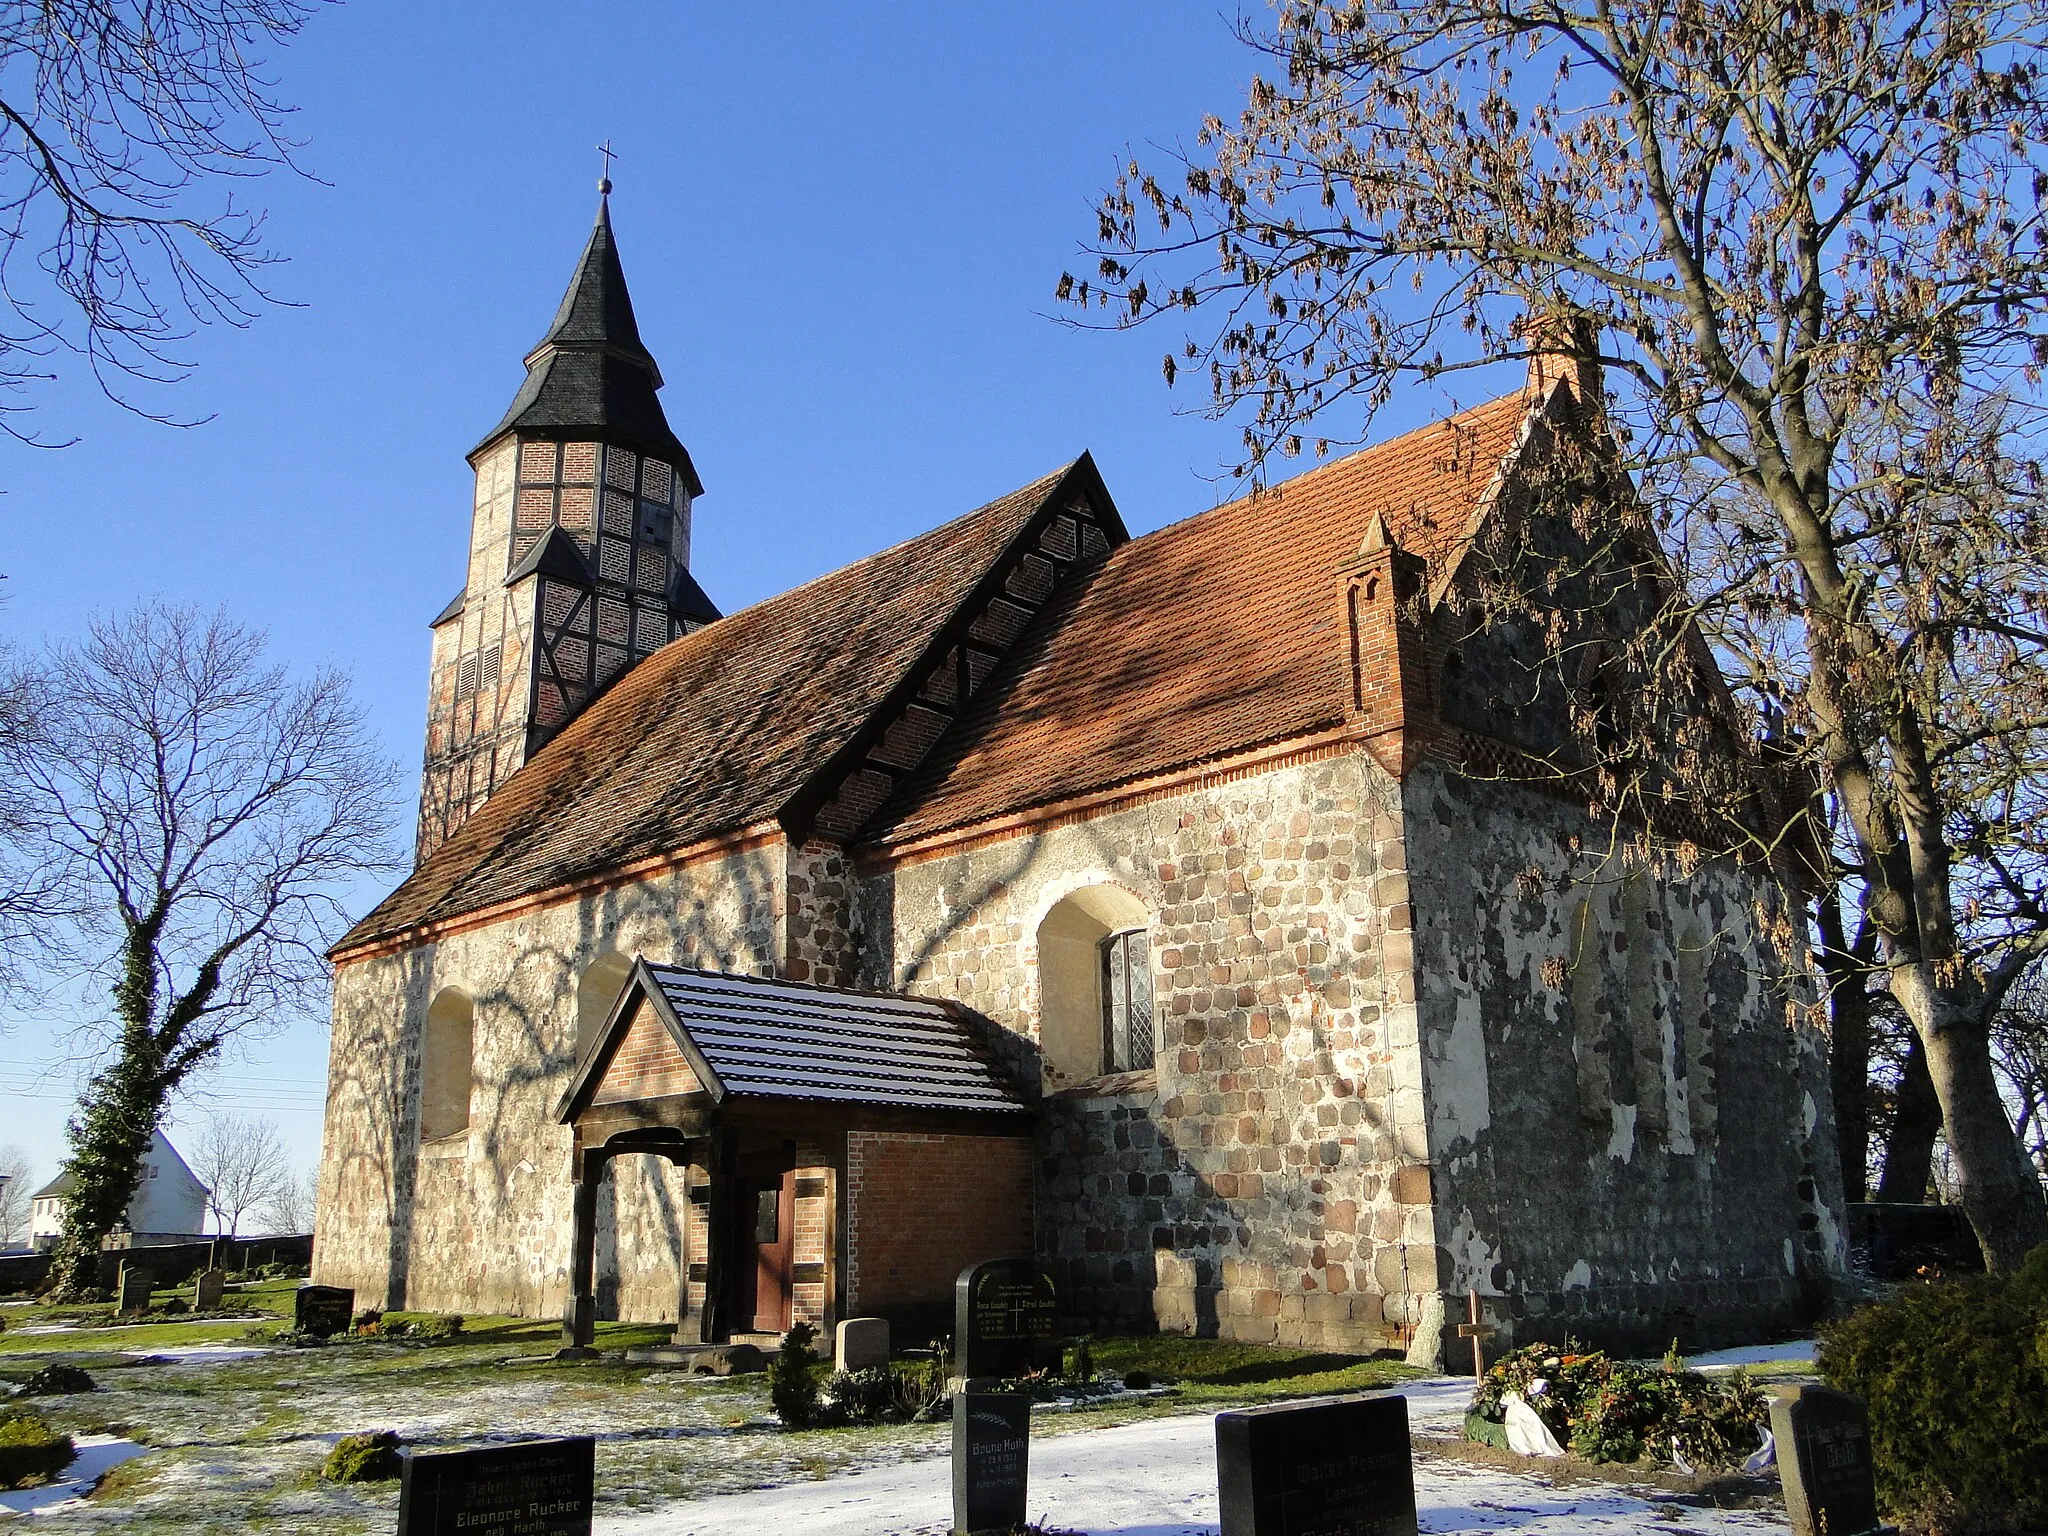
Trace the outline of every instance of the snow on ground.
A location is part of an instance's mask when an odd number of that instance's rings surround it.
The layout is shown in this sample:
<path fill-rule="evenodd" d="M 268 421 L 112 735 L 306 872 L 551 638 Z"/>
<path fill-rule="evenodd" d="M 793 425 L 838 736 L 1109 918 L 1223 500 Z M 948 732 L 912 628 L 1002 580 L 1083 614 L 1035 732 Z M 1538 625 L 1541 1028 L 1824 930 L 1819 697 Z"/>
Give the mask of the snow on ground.
<path fill-rule="evenodd" d="M 102 1476 L 120 1464 L 146 1453 L 146 1448 L 126 1438 L 109 1435 L 78 1435 L 73 1438 L 78 1455 L 66 1470 L 63 1481 L 28 1489 L 0 1492 L 0 1510 L 16 1514 L 47 1514 L 72 1506 L 82 1506 L 83 1500 Z"/>
<path fill-rule="evenodd" d="M 1208 1536 L 1219 1527 L 1212 1414 L 1160 1418 L 1103 1430 L 1033 1440 L 1030 1456 L 1030 1519 L 1047 1528 L 1099 1536 Z M 1674 1505 L 1604 1483 L 1556 1485 L 1548 1476 L 1418 1457 L 1415 1474 L 1420 1529 L 1431 1536 L 1459 1533 L 1515 1533 L 1519 1536 L 1616 1536 L 1658 1528 L 1677 1536 L 1780 1536 L 1786 1524 L 1775 1512 L 1717 1511 Z M 645 1512 L 597 1519 L 595 1536 L 787 1536 L 940 1536 L 951 1524 L 950 1460 L 937 1456 L 815 1481 L 671 1504 Z M 1461 1417 L 1470 1384 L 1447 1377 L 1404 1389 L 1415 1425 L 1439 1423 L 1453 1398 Z"/>
<path fill-rule="evenodd" d="M 1744 1366 L 1778 1363 L 1812 1363 L 1815 1356 L 1816 1341 L 1812 1338 L 1784 1343 L 1733 1348 L 1690 1357 L 1686 1363 L 1695 1370 L 1716 1370 Z"/>
<path fill-rule="evenodd" d="M 277 1352 L 269 1348 L 210 1343 L 127 1350 L 125 1356 L 140 1361 L 183 1364 L 203 1363 L 219 1363 L 268 1355 Z"/>

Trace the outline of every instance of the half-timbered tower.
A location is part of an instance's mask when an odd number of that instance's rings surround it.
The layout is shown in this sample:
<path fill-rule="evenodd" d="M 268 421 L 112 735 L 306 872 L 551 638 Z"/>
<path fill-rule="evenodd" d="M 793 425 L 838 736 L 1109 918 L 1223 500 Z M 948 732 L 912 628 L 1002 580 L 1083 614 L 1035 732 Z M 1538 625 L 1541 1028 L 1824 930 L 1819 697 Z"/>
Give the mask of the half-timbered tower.
<path fill-rule="evenodd" d="M 689 572 L 691 507 L 703 490 L 687 451 L 670 428 L 659 400 L 660 370 L 640 338 L 604 199 L 573 278 L 546 335 L 525 360 L 527 376 L 507 412 L 469 455 L 476 481 L 465 585 L 434 621 L 426 752 L 416 857 L 423 862 L 476 808 L 602 690 L 654 650 L 719 615 Z"/>

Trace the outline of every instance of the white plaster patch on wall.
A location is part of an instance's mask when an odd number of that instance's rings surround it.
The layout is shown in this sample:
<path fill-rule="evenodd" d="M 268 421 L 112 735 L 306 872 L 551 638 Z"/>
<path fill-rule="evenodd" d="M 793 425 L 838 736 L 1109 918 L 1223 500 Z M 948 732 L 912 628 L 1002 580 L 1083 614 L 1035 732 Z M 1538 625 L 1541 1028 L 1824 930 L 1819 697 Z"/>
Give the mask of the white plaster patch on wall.
<path fill-rule="evenodd" d="M 1801 1111 L 1804 1136 L 1811 1137 L 1819 1118 L 1819 1108 L 1811 1092 L 1803 1092 Z"/>
<path fill-rule="evenodd" d="M 1479 996 L 1460 986 L 1455 997 L 1450 1027 L 1437 1037 L 1429 1077 L 1429 1097 L 1434 1140 L 1438 1146 L 1448 1147 L 1463 1139 L 1474 1143 L 1490 1123 L 1490 1094 L 1486 1058 L 1485 1035 Z"/>
<path fill-rule="evenodd" d="M 1634 1105 L 1615 1103 L 1610 1105 L 1611 1134 L 1606 1153 L 1611 1158 L 1617 1158 L 1626 1163 L 1630 1161 L 1635 1147 L 1635 1126 L 1637 1110 Z"/>
<path fill-rule="evenodd" d="M 1440 1283 L 1450 1290 L 1493 1289 L 1492 1272 L 1501 1259 L 1500 1251 L 1489 1243 L 1481 1233 L 1469 1207 L 1462 1207 L 1443 1245 L 1453 1261 L 1450 1277 L 1440 1277 Z"/>
<path fill-rule="evenodd" d="M 1783 1262 L 1787 1275 L 1796 1275 L 1797 1271 L 1794 1243 L 1790 1237 L 1783 1240 Z"/>
<path fill-rule="evenodd" d="M 1588 1261 L 1581 1257 L 1564 1274 L 1561 1284 L 1565 1290 L 1590 1289 L 1593 1283 L 1593 1271 Z"/>

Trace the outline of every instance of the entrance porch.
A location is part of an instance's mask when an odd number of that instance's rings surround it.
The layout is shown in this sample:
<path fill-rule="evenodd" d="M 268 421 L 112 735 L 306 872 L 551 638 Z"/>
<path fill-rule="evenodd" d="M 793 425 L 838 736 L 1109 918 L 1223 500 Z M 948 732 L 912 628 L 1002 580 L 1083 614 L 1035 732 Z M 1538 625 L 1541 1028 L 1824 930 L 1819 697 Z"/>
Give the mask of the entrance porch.
<path fill-rule="evenodd" d="M 751 1334 L 778 1335 L 800 1319 L 828 1331 L 841 1316 L 872 1315 L 943 1330 L 954 1276 L 971 1262 L 1033 1251 L 1033 1106 L 983 1043 L 986 1024 L 951 1003 L 655 965 L 639 958 L 616 1005 L 581 1057 L 556 1117 L 574 1130 L 571 1297 L 564 1319 L 565 1345 L 589 1349 L 596 1319 L 597 1200 L 606 1169 L 618 1157 L 655 1155 L 686 1169 L 687 1215 L 681 1226 L 684 1310 L 677 1336 L 709 1343 Z"/>

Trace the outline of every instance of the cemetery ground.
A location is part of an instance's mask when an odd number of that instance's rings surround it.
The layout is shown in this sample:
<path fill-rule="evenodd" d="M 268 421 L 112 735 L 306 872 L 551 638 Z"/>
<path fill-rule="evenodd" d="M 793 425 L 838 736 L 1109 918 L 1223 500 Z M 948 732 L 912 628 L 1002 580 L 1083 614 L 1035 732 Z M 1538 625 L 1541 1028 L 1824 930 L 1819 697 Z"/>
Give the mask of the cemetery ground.
<path fill-rule="evenodd" d="M 89 1498 L 55 1501 L 46 1489 L 35 1530 L 116 1529 L 141 1533 L 386 1532 L 394 1525 L 397 1484 L 327 1484 L 318 1468 L 341 1435 L 388 1428 L 420 1448 L 454 1448 L 537 1434 L 597 1436 L 598 1527 L 695 1528 L 675 1501 L 782 1486 L 789 1498 L 837 1473 L 903 1466 L 928 1460 L 941 1478 L 950 1429 L 943 1423 L 785 1432 L 770 1409 L 765 1375 L 712 1378 L 606 1360 L 568 1365 L 547 1359 L 560 1340 L 554 1322 L 480 1316 L 447 1342 L 352 1338 L 314 1349 L 278 1347 L 297 1281 L 282 1279 L 229 1289 L 224 1308 L 243 1315 L 108 1325 L 107 1308 L 0 1307 L 0 1383 L 10 1387 L 54 1362 L 85 1367 L 100 1391 L 34 1399 L 35 1409 L 78 1440 L 93 1469 L 119 1458 Z M 1420 1375 L 1395 1363 L 1163 1336 L 1094 1341 L 1096 1366 L 1105 1376 L 1147 1370 L 1167 1389 L 1033 1416 L 1035 1445 L 1116 1426 L 1135 1426 L 1098 1443 L 1106 1454 L 1128 1435 L 1201 1440 L 1214 1409 L 1401 1384 Z M 600 1351 L 667 1342 L 668 1328 L 599 1324 Z M 0 1529 L 12 1510 L 38 1502 L 19 1493 L 0 1497 Z M 1079 1467 L 1099 1461 L 1075 1444 Z M 728 1501 L 737 1517 L 753 1500 Z M 1204 1476 L 1181 1462 L 1195 1488 Z"/>

